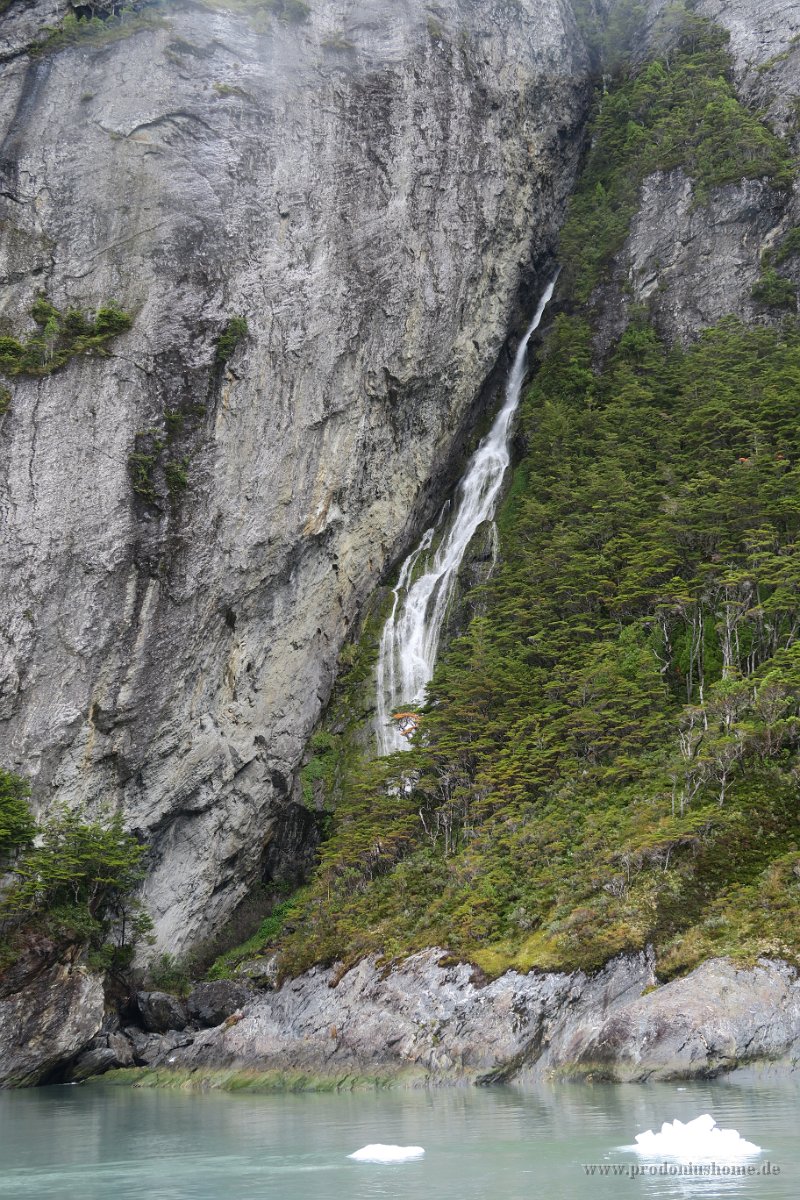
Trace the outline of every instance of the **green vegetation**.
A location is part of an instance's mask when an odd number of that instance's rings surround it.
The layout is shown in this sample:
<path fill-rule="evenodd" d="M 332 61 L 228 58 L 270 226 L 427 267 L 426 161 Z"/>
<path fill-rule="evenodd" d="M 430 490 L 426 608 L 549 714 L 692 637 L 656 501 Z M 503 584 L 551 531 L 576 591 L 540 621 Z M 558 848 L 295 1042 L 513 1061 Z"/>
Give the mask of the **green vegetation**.
<path fill-rule="evenodd" d="M 787 260 L 800 254 L 800 227 L 795 226 L 782 238 L 771 260 L 776 265 L 780 265 Z M 765 254 L 764 259 L 768 258 Z"/>
<path fill-rule="evenodd" d="M 62 313 L 41 293 L 31 307 L 31 315 L 37 328 L 21 340 L 8 336 L 0 336 L 0 372 L 10 376 L 40 376 L 50 374 L 64 366 L 74 357 L 87 353 L 106 354 L 105 348 L 109 342 L 132 327 L 132 318 L 112 301 L 91 315 L 75 308 Z"/>
<path fill-rule="evenodd" d="M 164 498 L 164 493 L 174 500 L 188 487 L 189 479 L 190 455 L 180 453 L 178 446 L 197 431 L 199 420 L 206 415 L 206 405 L 191 403 L 183 408 L 164 410 L 164 428 L 151 427 L 138 431 L 135 438 L 135 450 L 129 455 L 128 463 L 133 491 L 147 503 L 158 505 Z"/>
<path fill-rule="evenodd" d="M 640 184 L 649 173 L 682 167 L 694 182 L 695 202 L 703 204 L 714 187 L 748 178 L 765 178 L 778 188 L 791 184 L 793 163 L 788 147 L 755 115 L 739 102 L 732 89 L 732 65 L 727 46 L 728 34 L 707 21 L 681 10 L 670 10 L 670 50 L 631 78 L 625 78 L 602 102 L 591 132 L 591 149 L 561 236 L 561 253 L 566 289 L 576 303 L 585 303 L 623 243 L 637 207 Z"/>
<path fill-rule="evenodd" d="M 147 453 L 141 449 L 130 454 L 128 461 L 132 484 L 134 492 L 144 500 L 155 503 L 158 499 L 155 487 L 154 472 L 158 462 L 157 453 Z M 147 436 L 146 432 L 136 434 L 137 446 L 141 439 Z M 156 449 L 162 449 L 161 444 L 157 442 Z"/>
<path fill-rule="evenodd" d="M 218 362 L 225 363 L 230 359 L 240 343 L 248 336 L 248 324 L 244 317 L 236 315 L 229 318 L 222 332 L 218 338 L 216 356 Z"/>
<path fill-rule="evenodd" d="M 444 39 L 445 31 L 441 21 L 436 17 L 430 14 L 426 18 L 426 26 L 430 39 L 435 42 L 440 42 Z"/>
<path fill-rule="evenodd" d="M 249 95 L 244 89 L 239 86 L 230 84 L 225 82 L 219 82 L 215 81 L 212 86 L 215 93 L 219 98 L 235 97 L 248 99 Z"/>
<path fill-rule="evenodd" d="M 229 978 L 235 974 L 236 967 L 246 960 L 263 957 L 269 953 L 284 926 L 295 910 L 299 901 L 302 897 L 302 893 L 297 893 L 292 897 L 275 905 L 269 915 L 262 920 L 256 932 L 246 941 L 219 956 L 208 971 L 205 977 L 211 980 Z"/>
<path fill-rule="evenodd" d="M 188 469 L 189 461 L 187 457 L 177 460 L 171 460 L 166 463 L 165 468 L 165 477 L 168 490 L 172 496 L 186 489 L 188 483 Z"/>
<path fill-rule="evenodd" d="M 10 772 L 0 768 L 0 870 L 9 857 L 29 848 L 35 835 L 35 824 L 31 815 L 28 802 L 30 788 L 26 781 Z"/>
<path fill-rule="evenodd" d="M 11 408 L 12 394 L 8 388 L 0 387 L 0 417 L 4 416 Z"/>
<path fill-rule="evenodd" d="M 175 1068 L 164 1067 L 160 1068 L 130 1068 L 115 1071 L 103 1076 L 96 1076 L 86 1081 L 89 1085 L 103 1087 L 114 1086 L 189 1091 L 201 1091 L 218 1090 L 226 1092 L 260 1093 L 291 1092 L 346 1092 L 383 1089 L 395 1087 L 419 1087 L 425 1084 L 425 1073 L 417 1068 L 401 1070 L 388 1070 L 382 1073 L 368 1074 L 349 1073 L 313 1074 L 299 1070 L 282 1070 L 276 1069 L 264 1071 L 236 1069 Z"/>
<path fill-rule="evenodd" d="M 171 954 L 164 952 L 157 956 L 149 965 L 147 971 L 147 984 L 151 989 L 169 993 L 183 997 L 187 997 L 191 989 L 191 978 L 186 966 Z"/>
<path fill-rule="evenodd" d="M 336 776 L 339 760 L 339 740 L 327 730 L 323 729 L 313 735 L 309 744 L 312 756 L 301 771 L 301 785 L 303 802 L 310 810 L 315 807 L 315 784 L 322 784 L 323 795 L 330 796 L 335 786 Z"/>
<path fill-rule="evenodd" d="M 665 347 L 644 320 L 628 331 L 601 376 L 590 368 L 590 327 L 581 318 L 562 316 L 555 324 L 537 380 L 526 397 L 522 419 L 528 450 L 500 519 L 503 559 L 483 598 L 484 609 L 437 667 L 421 736 L 411 754 L 349 768 L 340 784 L 335 834 L 323 847 L 318 874 L 298 911 L 297 931 L 284 940 L 284 969 L 295 970 L 315 960 L 352 959 L 379 946 L 390 956 L 431 944 L 444 944 L 492 972 L 507 967 L 595 967 L 617 952 L 655 941 L 666 973 L 692 965 L 709 947 L 755 954 L 769 947 L 795 959 L 800 950 L 791 916 L 800 896 L 800 848 L 795 777 L 800 767 L 800 437 L 795 416 L 800 369 L 800 328 L 792 322 L 779 331 L 725 321 L 684 353 Z M 766 903 L 783 888 L 784 904 Z"/>
<path fill-rule="evenodd" d="M 141 0 L 136 4 L 127 5 L 104 17 L 99 16 L 83 17 L 69 11 L 57 25 L 43 27 L 39 32 L 38 39 L 30 48 L 30 54 L 37 56 L 53 53 L 75 44 L 85 44 L 101 46 L 129 37 L 143 30 L 158 27 L 165 23 L 161 14 L 162 0 Z"/>
<path fill-rule="evenodd" d="M 753 299 L 766 307 L 776 309 L 787 309 L 793 312 L 797 310 L 797 290 L 794 284 L 788 279 L 782 276 L 772 267 L 766 267 L 752 290 Z"/>
<path fill-rule="evenodd" d="M 654 943 L 663 976 L 684 972 L 712 952 L 748 960 L 769 952 L 800 963 L 800 827 L 796 799 L 800 760 L 800 322 L 788 314 L 780 326 L 749 328 L 730 317 L 685 350 L 662 343 L 644 311 L 632 313 L 631 324 L 600 370 L 594 361 L 592 315 L 585 303 L 623 242 L 645 172 L 682 165 L 693 179 L 698 204 L 720 183 L 757 175 L 783 187 L 792 172 L 785 146 L 732 96 L 724 36 L 707 23 L 683 13 L 677 43 L 633 79 L 622 75 L 595 118 L 594 141 L 563 238 L 562 302 L 520 411 L 520 437 L 526 448 L 499 516 L 500 558 L 465 631 L 441 656 L 411 752 L 372 762 L 347 724 L 362 716 L 357 702 L 343 713 L 344 675 L 323 733 L 314 740 L 303 780 L 306 799 L 329 810 L 332 833 L 321 849 L 318 871 L 279 938 L 282 971 L 291 974 L 319 961 L 348 963 L 378 949 L 388 958 L 438 943 L 493 974 L 508 968 L 593 969 L 618 952 Z M 353 660 L 367 665 L 374 639 L 369 630 Z"/>
<path fill-rule="evenodd" d="M 60 808 L 39 825 L 32 820 L 27 804 L 28 788 L 24 781 L 8 772 L 0 771 L 0 851 L 11 878 L 0 895 L 0 965 L 7 965 L 23 953 L 32 933 L 39 933 L 61 944 L 85 944 L 91 964 L 97 968 L 119 970 L 129 965 L 135 944 L 148 933 L 152 923 L 131 895 L 143 877 L 142 864 L 145 848 L 122 827 L 120 814 L 106 814 L 90 820 L 82 813 Z"/>

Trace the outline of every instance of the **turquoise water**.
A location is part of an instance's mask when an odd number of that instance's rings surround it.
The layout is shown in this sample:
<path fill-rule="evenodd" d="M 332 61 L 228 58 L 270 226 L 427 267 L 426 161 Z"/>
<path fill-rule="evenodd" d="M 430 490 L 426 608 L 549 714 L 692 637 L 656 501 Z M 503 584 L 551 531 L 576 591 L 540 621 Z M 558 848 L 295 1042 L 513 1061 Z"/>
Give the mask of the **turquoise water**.
<path fill-rule="evenodd" d="M 799 1088 L 788 1083 L 601 1086 L 556 1085 L 527 1090 L 470 1088 L 333 1095 L 267 1095 L 185 1094 L 94 1085 L 0 1093 L 0 1200 L 316 1200 L 457 1200 L 585 1200 L 618 1196 L 655 1200 L 741 1196 L 750 1200 L 796 1200 L 800 1195 L 800 1140 L 797 1136 Z M 663 1173 L 635 1178 L 587 1173 L 587 1164 L 624 1170 L 639 1162 L 635 1155 L 615 1148 L 631 1143 L 636 1133 L 676 1118 L 687 1120 L 709 1111 L 721 1126 L 733 1127 L 765 1149 L 755 1164 L 770 1162 L 780 1173 L 745 1177 L 672 1177 Z M 373 1166 L 349 1162 L 346 1155 L 371 1141 L 424 1146 L 425 1160 L 401 1165 Z"/>

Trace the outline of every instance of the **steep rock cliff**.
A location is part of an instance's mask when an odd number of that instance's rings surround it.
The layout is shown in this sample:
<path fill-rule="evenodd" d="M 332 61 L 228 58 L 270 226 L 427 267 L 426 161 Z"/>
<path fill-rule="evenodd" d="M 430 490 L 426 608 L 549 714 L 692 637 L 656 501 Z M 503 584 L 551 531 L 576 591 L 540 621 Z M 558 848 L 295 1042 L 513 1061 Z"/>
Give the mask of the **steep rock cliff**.
<path fill-rule="evenodd" d="M 0 740 L 3 764 L 33 778 L 35 800 L 117 804 L 153 846 L 146 895 L 161 943 L 176 953 L 220 926 L 257 876 L 264 851 L 291 799 L 293 772 L 330 687 L 337 656 L 363 602 L 439 497 L 489 375 L 518 314 L 534 304 L 537 265 L 547 261 L 574 174 L 587 98 L 585 53 L 563 0 L 445 0 L 431 8 L 410 0 L 331 0 L 287 22 L 261 8 L 179 2 L 99 31 L 42 34 L 68 6 L 15 0 L 2 18 L 0 314 L 4 332 L 18 337 L 33 327 L 27 312 L 40 291 L 63 311 L 117 300 L 135 321 L 104 357 L 77 357 L 54 374 L 13 379 L 11 407 L 0 420 L 2 574 L 0 584 Z M 232 315 L 245 317 L 249 334 L 225 363 L 216 342 Z"/>
<path fill-rule="evenodd" d="M 698 204 L 686 174 L 681 169 L 649 177 L 643 185 L 639 210 L 634 218 L 626 245 L 616 261 L 612 284 L 601 291 L 602 317 L 598 345 L 604 351 L 625 327 L 632 306 L 647 304 L 661 332 L 670 339 L 690 340 L 704 328 L 732 313 L 749 322 L 768 321 L 776 316 L 753 298 L 752 292 L 762 272 L 762 254 L 775 248 L 786 234 L 800 222 L 800 197 L 797 189 L 781 193 L 760 180 L 745 180 L 714 189 L 706 203 Z M 798 138 L 796 98 L 800 91 L 800 4 L 776 0 L 757 6 L 747 0 L 700 0 L 693 10 L 729 31 L 737 93 L 748 105 L 763 112 L 768 124 L 797 150 Z M 647 5 L 647 21 L 640 49 L 645 54 L 669 43 L 668 23 L 664 20 L 669 6 L 658 0 Z M 781 267 L 783 274 L 800 284 L 800 266 L 793 257 Z"/>

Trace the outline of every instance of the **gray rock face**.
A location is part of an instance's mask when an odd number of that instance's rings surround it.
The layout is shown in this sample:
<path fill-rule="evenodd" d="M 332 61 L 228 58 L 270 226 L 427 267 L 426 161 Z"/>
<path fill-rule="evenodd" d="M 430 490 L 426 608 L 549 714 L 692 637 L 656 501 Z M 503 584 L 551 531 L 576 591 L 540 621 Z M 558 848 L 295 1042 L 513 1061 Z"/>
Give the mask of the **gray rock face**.
<path fill-rule="evenodd" d="M 796 971 L 781 963 L 764 961 L 752 970 L 740 970 L 724 960 L 709 960 L 684 979 L 674 981 L 613 1013 L 592 1036 L 580 1031 L 574 1040 L 561 1047 L 563 1058 L 596 1075 L 622 1081 L 712 1076 L 748 1063 L 800 1058 L 800 985 Z"/>
<path fill-rule="evenodd" d="M 334 969 L 316 969 L 272 992 L 262 994 L 245 1008 L 243 1019 L 234 1025 L 198 1033 L 192 1047 L 177 1053 L 176 1065 L 218 1066 L 245 1065 L 253 1069 L 298 1069 L 319 1072 L 343 1072 L 388 1067 L 415 1069 L 434 1079 L 498 1079 L 510 1076 L 528 1059 L 541 1057 L 548 1046 L 560 1044 L 563 1027 L 581 1017 L 594 1030 L 627 999 L 636 998 L 653 979 L 651 962 L 644 955 L 616 960 L 591 980 L 581 973 L 526 975 L 510 972 L 483 987 L 469 965 L 438 966 L 444 951 L 433 949 L 414 956 L 385 973 L 369 958 L 346 973 L 337 983 Z"/>
<path fill-rule="evenodd" d="M 26 314 L 40 289 L 60 307 L 90 308 L 113 297 L 136 318 L 132 331 L 114 341 L 107 359 L 78 358 L 50 377 L 14 379 L 12 408 L 0 421 L 0 759 L 32 778 L 37 804 L 111 801 L 153 845 L 146 895 L 161 944 L 175 954 L 218 929 L 254 880 L 292 794 L 293 773 L 330 688 L 337 655 L 367 596 L 444 493 L 488 376 L 517 317 L 532 309 L 574 174 L 587 98 L 585 53 L 565 0 L 441 0 L 435 17 L 417 0 L 325 0 L 301 23 L 175 4 L 150 27 L 98 46 L 87 40 L 31 58 L 24 45 L 65 6 L 18 0 L 4 16 L 0 57 L 0 326 L 18 335 L 33 326 Z M 216 340 L 232 313 L 245 316 L 250 334 L 225 366 L 216 360 Z M 151 500 L 133 491 L 129 455 L 150 454 Z"/>
<path fill-rule="evenodd" d="M 440 949 L 417 954 L 386 974 L 367 959 L 338 980 L 333 969 L 317 969 L 251 1001 L 238 1024 L 198 1033 L 192 1046 L 174 1050 L 168 1060 L 177 1067 L 283 1069 L 335 1074 L 382 1069 L 415 1070 L 431 1081 L 473 1081 L 528 1080 L 548 1074 L 626 1080 L 710 1077 L 749 1063 L 771 1061 L 794 1063 L 800 1056 L 800 983 L 794 970 L 781 963 L 765 961 L 751 970 L 739 970 L 724 960 L 711 960 L 683 979 L 652 990 L 655 980 L 648 955 L 621 956 L 592 977 L 583 973 L 519 975 L 513 971 L 483 986 L 467 965 L 439 966 Z"/>
<path fill-rule="evenodd" d="M 183 1030 L 188 1022 L 187 1005 L 181 1000 L 172 994 L 160 992 L 142 992 L 137 992 L 136 1001 L 138 1010 L 145 1030 L 152 1033 L 161 1033 L 171 1030 Z"/>
<path fill-rule="evenodd" d="M 104 992 L 101 978 L 69 959 L 53 963 L 48 956 L 31 955 L 0 983 L 0 1087 L 31 1086 L 46 1080 L 69 1065 L 99 1031 L 104 1018 Z"/>
<path fill-rule="evenodd" d="M 131 1051 L 124 1056 L 128 1060 L 124 1063 L 119 1060 L 116 1051 L 107 1045 L 97 1045 L 89 1048 L 82 1053 L 70 1071 L 70 1082 L 81 1082 L 91 1077 L 96 1077 L 121 1066 L 128 1066 L 133 1064 L 133 1056 Z"/>
<path fill-rule="evenodd" d="M 181 1031 L 171 1030 L 164 1033 L 148 1033 L 137 1027 L 128 1027 L 123 1032 L 131 1047 L 133 1063 L 138 1066 L 146 1066 L 174 1062 L 173 1054 L 176 1048 L 190 1046 L 193 1041 L 193 1034 Z"/>
<path fill-rule="evenodd" d="M 253 997 L 252 991 L 242 984 L 229 980 L 218 980 L 196 984 L 186 1001 L 190 1018 L 203 1026 L 211 1027 L 219 1025 L 238 1010 L 244 1007 Z"/>
<path fill-rule="evenodd" d="M 734 313 L 745 321 L 762 320 L 766 315 L 750 296 L 761 273 L 761 251 L 793 224 L 786 198 L 762 181 L 747 181 L 717 189 L 703 206 L 695 206 L 692 184 L 681 169 L 670 173 L 653 175 L 644 181 L 640 207 L 633 220 L 629 237 L 617 264 L 611 286 L 605 288 L 600 344 L 603 351 L 624 331 L 632 305 L 648 304 L 660 329 L 668 338 L 689 341 L 701 330 Z"/>

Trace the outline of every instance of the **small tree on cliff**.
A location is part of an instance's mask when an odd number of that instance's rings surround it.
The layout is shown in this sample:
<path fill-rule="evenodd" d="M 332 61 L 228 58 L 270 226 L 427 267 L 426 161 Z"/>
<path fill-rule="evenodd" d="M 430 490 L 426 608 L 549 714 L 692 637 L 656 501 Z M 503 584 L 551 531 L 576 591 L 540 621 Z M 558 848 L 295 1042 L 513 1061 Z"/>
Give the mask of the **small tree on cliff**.
<path fill-rule="evenodd" d="M 30 789 L 26 781 L 14 774 L 0 768 L 0 867 L 21 849 L 28 847 L 32 844 L 36 829 L 28 804 Z"/>
<path fill-rule="evenodd" d="M 17 829 L 25 838 L 25 847 L 10 865 L 12 881 L 0 899 L 0 923 L 6 930 L 37 929 L 58 942 L 86 943 L 95 967 L 120 968 L 129 964 L 136 942 L 148 933 L 152 923 L 133 894 L 143 875 L 142 860 L 147 848 L 123 828 L 120 814 L 104 814 L 90 821 L 82 811 L 73 811 L 63 806 L 37 828 L 32 821 L 26 829 L 19 812 Z"/>

